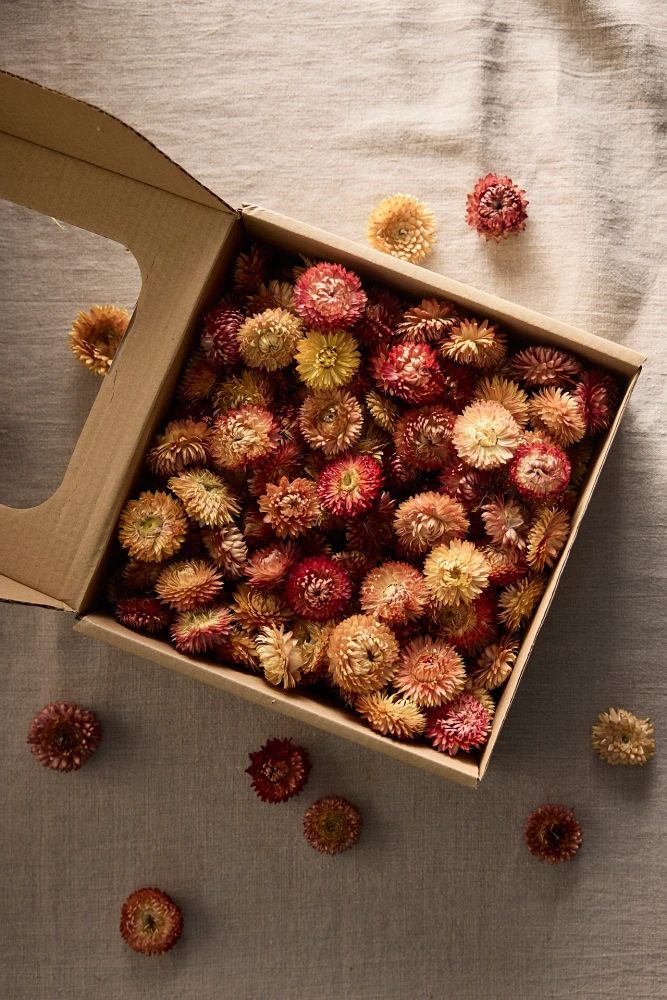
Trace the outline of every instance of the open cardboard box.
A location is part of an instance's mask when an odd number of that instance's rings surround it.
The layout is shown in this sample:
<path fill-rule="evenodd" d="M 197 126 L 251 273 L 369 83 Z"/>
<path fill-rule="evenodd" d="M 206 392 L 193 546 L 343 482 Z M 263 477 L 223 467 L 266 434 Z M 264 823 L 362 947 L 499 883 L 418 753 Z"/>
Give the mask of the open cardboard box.
<path fill-rule="evenodd" d="M 141 270 L 142 288 L 130 328 L 93 405 L 60 487 L 46 502 L 33 509 L 0 508 L 0 600 L 40 605 L 71 612 L 76 618 L 75 630 L 117 647 L 462 784 L 475 786 L 486 768 L 644 360 L 633 351 L 425 270 L 254 206 L 234 210 L 130 128 L 99 109 L 3 72 L 0 77 L 0 197 L 121 243 L 132 252 Z M 262 678 L 179 653 L 167 643 L 121 626 L 109 613 L 101 611 L 105 571 L 119 513 L 137 483 L 146 449 L 163 420 L 184 360 L 192 348 L 203 315 L 213 302 L 245 234 L 295 253 L 343 263 L 366 280 L 392 288 L 411 298 L 446 297 L 503 324 L 517 339 L 558 346 L 614 373 L 625 388 L 615 420 L 595 451 L 572 518 L 572 531 L 524 639 L 514 669 L 500 697 L 490 738 L 478 759 L 464 754 L 451 758 L 425 745 L 399 742 L 372 732 L 351 713 L 304 689 L 289 694 L 270 687 Z"/>

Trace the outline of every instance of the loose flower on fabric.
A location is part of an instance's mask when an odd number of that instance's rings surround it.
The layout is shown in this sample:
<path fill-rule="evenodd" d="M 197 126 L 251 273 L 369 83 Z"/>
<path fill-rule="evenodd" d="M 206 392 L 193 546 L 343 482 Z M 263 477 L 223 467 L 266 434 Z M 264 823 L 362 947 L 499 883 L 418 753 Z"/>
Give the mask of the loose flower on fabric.
<path fill-rule="evenodd" d="M 136 952 L 149 956 L 163 954 L 174 946 L 182 934 L 183 918 L 181 910 L 169 895 L 155 888 L 144 888 L 135 892 L 126 899 L 121 911 L 120 932 L 127 944 Z"/>
<path fill-rule="evenodd" d="M 69 347 L 82 365 L 95 374 L 102 376 L 106 375 L 129 325 L 130 315 L 126 310 L 110 305 L 93 305 L 89 311 L 82 310 L 78 314 L 69 334 Z"/>
<path fill-rule="evenodd" d="M 309 752 L 303 747 L 297 746 L 292 739 L 283 739 L 275 738 L 270 740 L 258 750 L 249 754 L 251 765 L 245 770 L 252 778 L 251 784 L 260 799 L 265 802 L 274 803 L 285 802 L 289 799 L 300 794 L 306 784 L 310 771 Z"/>
<path fill-rule="evenodd" d="M 319 852 L 334 855 L 350 849 L 357 843 L 361 832 L 362 820 L 358 809 L 343 798 L 336 796 L 329 796 L 315 802 L 306 812 L 303 822 L 305 836 L 309 844 Z"/>
<path fill-rule="evenodd" d="M 384 199 L 378 204 L 369 217 L 367 228 L 367 236 L 369 244 L 376 249 L 412 263 L 419 263 L 432 251 L 436 238 L 437 226 L 434 214 L 427 206 L 413 197 L 400 194 Z"/>
<path fill-rule="evenodd" d="M 479 179 L 472 193 L 467 195 L 466 221 L 470 227 L 474 229 L 487 241 L 493 240 L 499 242 L 513 234 L 521 232 L 525 229 L 528 202 L 525 191 L 518 188 L 508 176 L 499 177 L 494 173 L 489 173 L 484 177 Z"/>
<path fill-rule="evenodd" d="M 550 863 L 556 863 L 571 860 L 579 850 L 582 842 L 581 827 L 570 808 L 557 804 L 547 804 L 539 807 L 527 820 L 524 829 L 524 839 L 531 853 L 540 860 Z"/>
<path fill-rule="evenodd" d="M 655 751 L 654 728 L 649 719 L 643 719 L 624 709 L 609 708 L 609 712 L 604 712 L 599 715 L 597 724 L 592 727 L 592 738 L 593 746 L 602 760 L 611 765 L 643 766 L 651 759 Z"/>
<path fill-rule="evenodd" d="M 33 754 L 42 765 L 53 770 L 68 772 L 79 769 L 92 755 L 97 748 L 101 739 L 101 730 L 96 716 L 88 710 L 82 708 L 73 702 L 57 702 L 46 706 L 32 721 L 27 739 Z"/>

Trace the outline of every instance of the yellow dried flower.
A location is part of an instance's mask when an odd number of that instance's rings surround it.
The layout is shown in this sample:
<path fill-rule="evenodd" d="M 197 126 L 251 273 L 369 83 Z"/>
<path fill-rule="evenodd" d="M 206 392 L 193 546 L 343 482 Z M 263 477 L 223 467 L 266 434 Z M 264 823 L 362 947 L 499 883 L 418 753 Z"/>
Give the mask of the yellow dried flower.
<path fill-rule="evenodd" d="M 292 612 L 282 596 L 276 591 L 263 590 L 250 587 L 246 584 L 240 584 L 233 593 L 234 603 L 230 606 L 242 624 L 250 630 L 256 630 L 268 625 L 287 623 L 292 617 Z"/>
<path fill-rule="evenodd" d="M 169 422 L 163 434 L 157 436 L 153 445 L 146 456 L 146 463 L 153 473 L 160 476 L 174 475 L 189 466 L 203 464 L 208 460 L 211 433 L 206 423 L 188 419 Z"/>
<path fill-rule="evenodd" d="M 442 343 L 439 349 L 441 356 L 462 364 L 467 364 L 479 369 L 491 368 L 499 364 L 507 353 L 507 344 L 504 335 L 499 331 L 497 326 L 489 326 L 487 319 L 480 324 L 476 319 L 463 320 L 452 329 L 448 340 Z"/>
<path fill-rule="evenodd" d="M 546 506 L 539 509 L 536 517 L 532 524 L 528 534 L 527 562 L 534 570 L 541 571 L 547 566 L 552 568 L 570 533 L 570 518 L 565 511 L 557 507 Z"/>
<path fill-rule="evenodd" d="M 456 418 L 452 435 L 452 441 L 460 458 L 469 464 L 481 469 L 498 467 L 508 462 L 513 456 L 521 441 L 521 432 L 519 426 L 505 407 L 493 401 L 480 400 L 471 404 Z"/>
<path fill-rule="evenodd" d="M 240 355 L 251 368 L 260 368 L 271 371 L 288 366 L 294 357 L 297 345 L 304 332 L 304 326 L 301 319 L 286 309 L 274 308 L 247 319 L 240 327 L 237 334 Z"/>
<path fill-rule="evenodd" d="M 368 217 L 367 236 L 370 245 L 376 249 L 412 263 L 419 263 L 431 252 L 436 239 L 437 226 L 434 214 L 426 205 L 413 197 L 401 194 L 383 199 Z"/>
<path fill-rule="evenodd" d="M 225 380 L 214 394 L 213 410 L 216 415 L 222 415 L 248 405 L 270 408 L 274 398 L 273 388 L 269 377 L 261 370 L 244 369 L 239 375 L 235 375 Z"/>
<path fill-rule="evenodd" d="M 359 695 L 355 702 L 355 707 L 358 713 L 369 722 L 372 729 L 384 735 L 390 735 L 403 739 L 412 739 L 423 733 L 426 726 L 426 717 L 419 707 L 406 699 L 400 698 L 398 694 L 387 695 L 380 692 L 372 692 Z"/>
<path fill-rule="evenodd" d="M 239 500 L 223 479 L 208 469 L 204 468 L 194 468 L 169 479 L 168 487 L 182 502 L 187 514 L 202 526 L 216 527 L 228 524 L 242 512 Z"/>
<path fill-rule="evenodd" d="M 475 398 L 478 399 L 497 402 L 508 410 L 522 430 L 528 422 L 529 407 L 527 393 L 516 383 L 497 375 L 492 377 L 485 377 L 480 379 L 474 394 Z"/>
<path fill-rule="evenodd" d="M 361 434 L 363 423 L 363 413 L 360 405 L 351 393 L 343 389 L 336 389 L 315 392 L 308 396 L 301 406 L 299 413 L 299 428 L 310 447 L 322 450 L 325 456 L 329 458 L 349 449 L 357 442 Z"/>
<path fill-rule="evenodd" d="M 462 603 L 470 603 L 481 594 L 488 584 L 490 565 L 484 554 L 471 542 L 454 539 L 447 545 L 440 545 L 433 549 L 427 557 L 424 566 L 424 574 L 428 591 L 439 604 L 447 606 Z"/>
<path fill-rule="evenodd" d="M 130 500 L 122 511 L 119 521 L 119 543 L 127 550 L 132 558 L 143 562 L 158 563 L 174 555 L 179 549 L 186 538 L 188 523 L 184 510 L 180 502 L 164 492 L 142 492 L 138 500 Z"/>
<path fill-rule="evenodd" d="M 265 494 L 259 498 L 258 505 L 260 510 L 264 515 L 264 521 L 272 526 L 279 538 L 294 537 L 307 532 L 318 521 L 319 505 L 316 487 L 312 481 L 304 478 L 296 478 L 290 482 L 284 475 L 277 484 L 267 483 Z"/>
<path fill-rule="evenodd" d="M 582 439 L 586 432 L 586 423 L 578 400 L 563 388 L 546 387 L 535 392 L 530 402 L 529 413 L 534 427 L 549 434 L 555 443 L 563 448 Z"/>
<path fill-rule="evenodd" d="M 601 713 L 598 718 L 598 724 L 592 727 L 592 743 L 600 758 L 611 765 L 645 765 L 655 753 L 654 728 L 649 719 L 641 719 L 624 709 L 610 708 L 609 713 Z"/>
<path fill-rule="evenodd" d="M 82 310 L 78 314 L 69 333 L 69 347 L 82 365 L 95 374 L 102 376 L 108 371 L 129 324 L 130 316 L 127 310 L 110 305 L 93 305 L 88 312 Z"/>
<path fill-rule="evenodd" d="M 372 418 L 379 427 L 383 430 L 393 434 L 396 426 L 396 422 L 398 411 L 396 404 L 390 399 L 371 389 L 365 396 L 367 406 Z"/>
<path fill-rule="evenodd" d="M 384 688 L 391 680 L 396 671 L 399 649 L 395 636 L 388 626 L 369 615 L 353 615 L 336 626 L 331 633 L 328 651 L 331 674 L 334 684 L 344 692 L 360 694 Z"/>
<path fill-rule="evenodd" d="M 284 626 L 267 625 L 262 628 L 256 637 L 257 650 L 261 666 L 266 680 L 275 686 L 281 686 L 286 689 L 292 689 L 298 684 L 301 678 L 301 654 L 298 644 L 291 631 L 285 631 Z"/>
<path fill-rule="evenodd" d="M 205 560 L 192 560 L 180 561 L 166 566 L 156 582 L 155 591 L 162 601 L 179 611 L 186 611 L 196 607 L 204 606 L 214 600 L 222 591 L 222 578 L 216 569 Z"/>
<path fill-rule="evenodd" d="M 344 385 L 350 381 L 359 367 L 360 356 L 355 339 L 346 331 L 335 331 L 331 333 L 321 333 L 317 331 L 310 331 L 299 342 L 296 354 L 297 370 L 302 381 L 313 389 L 331 389 Z"/>
<path fill-rule="evenodd" d="M 501 593 L 498 600 L 500 612 L 499 621 L 507 626 L 509 632 L 517 632 L 529 620 L 545 589 L 547 580 L 546 575 L 531 575 L 522 579 L 515 584 L 507 586 Z"/>
<path fill-rule="evenodd" d="M 477 661 L 477 666 L 472 675 L 473 682 L 479 687 L 487 690 L 491 690 L 503 684 L 511 674 L 520 645 L 519 640 L 515 639 L 510 636 L 503 636 L 495 643 L 486 646 L 482 654 Z"/>

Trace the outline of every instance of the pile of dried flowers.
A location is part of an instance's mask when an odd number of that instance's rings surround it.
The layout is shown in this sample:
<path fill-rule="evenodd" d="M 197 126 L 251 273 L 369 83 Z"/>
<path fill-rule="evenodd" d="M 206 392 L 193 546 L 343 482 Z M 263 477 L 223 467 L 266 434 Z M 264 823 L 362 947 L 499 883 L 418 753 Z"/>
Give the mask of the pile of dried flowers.
<path fill-rule="evenodd" d="M 120 623 L 154 634 L 168 634 L 178 650 L 263 674 L 270 684 L 287 689 L 317 683 L 331 688 L 377 732 L 402 739 L 424 738 L 449 755 L 482 747 L 490 733 L 497 690 L 511 674 L 522 639 L 570 531 L 570 515 L 598 434 L 609 426 L 617 402 L 617 386 L 611 376 L 552 346 L 513 344 L 500 326 L 447 300 L 403 301 L 387 289 L 363 286 L 358 276 L 338 263 L 286 259 L 268 246 L 255 244 L 237 257 L 232 287 L 205 317 L 198 347 L 182 373 L 171 414 L 146 455 L 146 488 L 121 513 L 118 536 L 126 558 L 110 582 L 108 594 Z"/>

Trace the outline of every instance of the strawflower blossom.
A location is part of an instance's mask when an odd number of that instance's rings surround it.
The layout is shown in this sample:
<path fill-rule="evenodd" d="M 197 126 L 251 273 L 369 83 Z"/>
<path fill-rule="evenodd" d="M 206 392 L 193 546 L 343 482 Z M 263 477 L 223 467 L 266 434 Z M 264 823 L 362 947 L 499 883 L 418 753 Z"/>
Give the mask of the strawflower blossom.
<path fill-rule="evenodd" d="M 409 551 L 422 553 L 439 544 L 447 544 L 455 538 L 463 538 L 468 530 L 469 522 L 464 508 L 461 503 L 446 495 L 434 492 L 425 492 L 413 496 L 401 504 L 397 509 L 394 526 L 397 537 L 402 545 Z"/>
<path fill-rule="evenodd" d="M 359 715 L 367 721 L 372 729 L 384 735 L 389 735 L 402 739 L 412 739 L 424 732 L 426 724 L 426 717 L 416 704 L 395 694 L 390 695 L 379 692 L 373 692 L 360 695 L 355 699 L 355 708 Z"/>
<path fill-rule="evenodd" d="M 302 684 L 306 684 L 320 680 L 328 664 L 328 649 L 329 641 L 334 624 L 333 622 L 299 621 L 294 625 L 294 636 L 299 645 L 302 661 Z"/>
<path fill-rule="evenodd" d="M 315 392 L 308 396 L 302 404 L 299 413 L 299 429 L 310 447 L 322 450 L 326 457 L 330 458 L 351 448 L 360 438 L 363 425 L 363 413 L 360 405 L 353 395 L 342 389 Z"/>
<path fill-rule="evenodd" d="M 526 512 L 514 498 L 498 495 L 481 507 L 481 516 L 487 533 L 493 544 L 501 547 L 525 549 L 526 545 L 525 533 L 527 529 L 526 520 Z"/>
<path fill-rule="evenodd" d="M 492 469 L 482 470 L 474 468 L 461 461 L 454 461 L 443 468 L 439 475 L 440 487 L 443 493 L 455 499 L 461 503 L 470 511 L 477 509 L 485 503 L 493 493 L 496 487 L 496 470 Z"/>
<path fill-rule="evenodd" d="M 117 620 L 123 625 L 153 634 L 166 631 L 172 620 L 173 614 L 159 599 L 152 597 L 130 597 L 120 600 L 116 605 L 114 611 Z"/>
<path fill-rule="evenodd" d="M 405 313 L 398 327 L 397 332 L 404 340 L 418 342 L 426 341 L 437 342 L 447 337 L 455 326 L 460 322 L 460 318 L 457 305 L 449 300 L 423 299 L 420 304 L 412 307 Z"/>
<path fill-rule="evenodd" d="M 244 572 L 246 579 L 250 586 L 271 589 L 284 582 L 288 572 L 295 565 L 299 558 L 299 550 L 291 540 L 286 543 L 275 542 L 254 552 L 245 565 Z"/>
<path fill-rule="evenodd" d="M 264 519 L 273 529 L 279 538 L 294 537 L 306 533 L 317 522 L 319 511 L 318 494 L 314 483 L 310 479 L 299 478 L 289 481 L 286 477 L 282 477 L 278 484 L 266 483 L 266 493 L 258 499 L 259 510 L 264 514 Z"/>
<path fill-rule="evenodd" d="M 506 408 L 493 401 L 480 400 L 468 405 L 456 419 L 452 434 L 452 440 L 457 453 L 463 461 L 477 468 L 486 469 L 498 467 L 506 463 L 512 458 L 520 443 L 521 433 L 519 426 Z"/>
<path fill-rule="evenodd" d="M 205 530 L 202 534 L 202 541 L 210 559 L 225 578 L 233 580 L 243 575 L 248 559 L 248 550 L 247 545 L 241 532 L 235 524 L 229 524 L 221 527 Z"/>
<path fill-rule="evenodd" d="M 82 310 L 78 314 L 69 333 L 69 347 L 81 364 L 96 375 L 106 375 L 129 325 L 130 315 L 126 310 L 110 305 L 93 305 L 88 312 Z"/>
<path fill-rule="evenodd" d="M 168 494 L 161 492 L 142 492 L 138 499 L 128 501 L 121 514 L 119 521 L 119 543 L 127 550 L 132 558 L 145 562 L 158 563 L 169 558 L 179 550 L 185 540 L 188 528 L 188 521 L 181 503 Z"/>
<path fill-rule="evenodd" d="M 524 230 L 527 217 L 526 207 L 529 203 L 525 196 L 526 192 L 518 188 L 508 176 L 499 177 L 494 173 L 489 173 L 484 177 L 479 179 L 472 193 L 467 195 L 466 221 L 470 227 L 476 230 L 487 241 L 492 240 L 499 242 L 514 233 L 518 233 Z"/>
<path fill-rule="evenodd" d="M 528 573 L 528 565 L 526 561 L 525 550 L 517 547 L 509 548 L 500 548 L 490 544 L 482 549 L 490 565 L 489 586 L 504 586 L 516 582 Z"/>
<path fill-rule="evenodd" d="M 169 423 L 162 434 L 157 436 L 153 445 L 146 457 L 146 462 L 150 470 L 157 475 L 166 477 L 176 474 L 189 466 L 205 464 L 209 457 L 209 447 L 211 432 L 207 423 L 188 420 L 174 421 Z"/>
<path fill-rule="evenodd" d="M 353 329 L 355 338 L 365 344 L 373 346 L 381 342 L 385 342 L 392 338 L 396 332 L 403 315 L 405 307 L 396 296 L 386 290 L 372 287 L 368 292 L 368 300 L 364 309 Z"/>
<path fill-rule="evenodd" d="M 575 357 L 557 348 L 537 345 L 518 352 L 511 360 L 511 369 L 512 377 L 530 387 L 569 387 L 579 377 L 582 371 L 582 367 Z"/>
<path fill-rule="evenodd" d="M 134 593 L 143 594 L 152 590 L 162 568 L 159 563 L 152 563 L 142 562 L 135 559 L 132 559 L 122 567 L 121 574 L 121 579 L 123 584 L 130 592 Z"/>
<path fill-rule="evenodd" d="M 418 705 L 426 707 L 434 707 L 452 699 L 463 690 L 466 678 L 466 673 L 464 661 L 455 648 L 442 640 L 426 636 L 411 640 L 404 647 L 400 656 L 399 667 L 392 684 L 403 696 Z"/>
<path fill-rule="evenodd" d="M 220 416 L 245 406 L 257 406 L 270 409 L 274 400 L 274 390 L 269 376 L 260 369 L 243 369 L 239 374 L 231 376 L 220 383 L 218 388 L 213 394 L 213 405 L 215 416 Z"/>
<path fill-rule="evenodd" d="M 546 576 L 532 574 L 511 585 L 507 586 L 501 593 L 498 599 L 499 611 L 499 621 L 506 626 L 510 633 L 515 633 L 525 624 L 532 615 L 546 587 Z"/>
<path fill-rule="evenodd" d="M 505 682 L 511 674 L 519 648 L 519 641 L 511 636 L 504 636 L 496 642 L 485 647 L 483 652 L 477 660 L 477 664 L 472 673 L 472 678 L 475 684 L 487 690 L 495 689 Z"/>
<path fill-rule="evenodd" d="M 258 497 L 266 493 L 266 487 L 268 483 L 277 483 L 283 476 L 290 480 L 297 479 L 304 468 L 304 454 L 301 446 L 294 441 L 284 441 L 275 451 L 252 468 L 252 472 L 247 482 L 248 490 L 253 497 Z"/>
<path fill-rule="evenodd" d="M 291 312 L 295 312 L 293 290 L 293 286 L 288 282 L 275 280 L 271 280 L 268 285 L 262 284 L 256 292 L 246 298 L 244 309 L 248 316 L 254 316 L 268 309 L 281 308 Z"/>
<path fill-rule="evenodd" d="M 618 388 L 615 381 L 606 373 L 600 370 L 593 369 L 583 373 L 572 394 L 579 404 L 588 433 L 594 435 L 608 428 L 615 410 L 618 398 Z"/>
<path fill-rule="evenodd" d="M 570 860 L 578 851 L 582 841 L 581 827 L 575 818 L 572 810 L 558 804 L 546 804 L 539 807 L 528 819 L 524 828 L 524 838 L 529 849 L 534 856 L 549 863 L 555 863 Z"/>
<path fill-rule="evenodd" d="M 380 494 L 383 483 L 382 468 L 379 461 L 368 455 L 357 455 L 348 453 L 334 459 L 323 468 L 317 484 L 317 493 L 323 507 L 331 514 L 340 516 L 357 517 L 365 513 L 373 504 Z"/>
<path fill-rule="evenodd" d="M 233 615 L 227 607 L 222 605 L 213 605 L 178 612 L 171 628 L 171 638 L 179 652 L 191 654 L 201 653 L 211 649 L 220 643 L 222 639 L 232 631 L 234 620 Z"/>
<path fill-rule="evenodd" d="M 522 497 L 528 500 L 544 500 L 554 498 L 563 492 L 570 482 L 571 466 L 569 458 L 559 446 L 540 439 L 533 441 L 527 441 L 520 445 L 509 468 L 510 480 Z"/>
<path fill-rule="evenodd" d="M 430 253 L 436 240 L 437 226 L 434 213 L 422 202 L 411 196 L 399 194 L 384 199 L 379 203 L 370 215 L 367 226 L 367 238 L 371 247 L 401 259 L 414 263 L 419 263 Z"/>
<path fill-rule="evenodd" d="M 160 599 L 178 611 L 184 611 L 211 603 L 222 591 L 222 576 L 209 562 L 202 560 L 184 560 L 167 565 L 156 582 L 155 590 Z"/>
<path fill-rule="evenodd" d="M 437 404 L 414 410 L 409 410 L 397 420 L 394 436 L 394 442 L 397 453 L 404 463 L 427 470 L 441 468 L 455 457 L 452 443 L 452 432 L 457 415 L 445 405 Z"/>
<path fill-rule="evenodd" d="M 223 303 L 213 307 L 205 317 L 204 324 L 200 339 L 201 347 L 208 362 L 216 368 L 232 367 L 239 362 L 239 348 L 237 336 L 238 330 L 245 320 L 244 314 L 238 309 Z"/>
<path fill-rule="evenodd" d="M 336 617 L 344 608 L 351 595 L 351 583 L 348 573 L 339 563 L 326 555 L 306 557 L 289 572 L 285 585 L 285 596 L 292 612 L 302 618 L 313 621 L 324 621 Z"/>
<path fill-rule="evenodd" d="M 239 584 L 233 594 L 233 602 L 231 607 L 238 619 L 247 629 L 256 630 L 269 626 L 286 623 L 293 617 L 290 609 L 284 599 L 278 592 L 249 587 L 247 584 Z"/>
<path fill-rule="evenodd" d="M 275 686 L 281 686 L 287 690 L 294 688 L 300 682 L 302 661 L 299 646 L 291 631 L 285 631 L 284 625 L 268 625 L 262 627 L 256 637 L 257 652 L 265 678 L 269 683 Z"/>
<path fill-rule="evenodd" d="M 302 381 L 309 387 L 316 390 L 332 389 L 349 383 L 359 368 L 361 357 L 355 340 L 348 332 L 340 330 L 324 333 L 310 330 L 299 342 L 296 354 L 297 371 Z"/>
<path fill-rule="evenodd" d="M 239 351 L 245 363 L 251 367 L 272 371 L 289 365 L 295 354 L 297 345 L 304 332 L 303 322 L 288 310 L 281 308 L 273 308 L 246 319 L 239 328 L 237 336 Z"/>
<path fill-rule="evenodd" d="M 218 418 L 215 425 L 210 443 L 210 451 L 213 459 L 223 467 L 232 470 L 255 464 L 278 448 L 278 430 L 272 412 L 262 407 L 247 404 Z"/>
<path fill-rule="evenodd" d="M 477 369 L 487 369 L 498 365 L 503 359 L 507 350 L 506 339 L 497 326 L 491 325 L 485 319 L 481 324 L 475 319 L 462 319 L 452 330 L 448 339 L 439 346 L 439 352 L 442 356 L 460 364 L 470 365 Z"/>
<path fill-rule="evenodd" d="M 374 390 L 372 390 L 367 393 L 365 398 L 367 407 L 372 418 L 381 429 L 390 433 L 395 431 L 398 410 L 396 404 L 390 399 L 379 393 Z"/>
<path fill-rule="evenodd" d="M 78 769 L 90 758 L 97 748 L 101 739 L 101 732 L 99 724 L 94 714 L 72 702 L 59 702 L 48 705 L 38 713 L 32 721 L 27 738 L 31 750 L 41 764 L 52 769 L 67 772 Z"/>
<path fill-rule="evenodd" d="M 426 736 L 432 740 L 435 748 L 452 756 L 460 750 L 468 752 L 483 745 L 487 740 L 490 732 L 492 720 L 491 714 L 478 697 L 470 692 L 464 691 L 442 706 L 428 710 Z"/>
<path fill-rule="evenodd" d="M 218 645 L 214 647 L 213 654 L 218 661 L 223 664 L 231 663 L 256 673 L 260 672 L 261 668 L 256 644 L 252 634 L 241 625 L 236 624 L 230 633 L 224 637 Z"/>
<path fill-rule="evenodd" d="M 383 689 L 392 679 L 396 671 L 399 647 L 393 632 L 387 625 L 368 615 L 353 615 L 340 623 L 332 631 L 328 649 L 332 679 L 337 687 L 346 693 L 361 694 Z"/>
<path fill-rule="evenodd" d="M 473 401 L 478 382 L 477 371 L 470 366 L 459 364 L 447 358 L 439 357 L 439 365 L 441 373 L 443 386 L 442 393 L 442 400 L 447 406 L 458 414 L 462 412 L 469 403 Z"/>
<path fill-rule="evenodd" d="M 407 563 L 392 561 L 387 561 L 370 571 L 366 576 L 361 586 L 359 596 L 362 610 L 379 618 L 390 624 L 401 624 L 415 620 L 423 615 L 428 597 L 426 586 L 422 573 Z"/>
<path fill-rule="evenodd" d="M 167 485 L 172 492 L 180 499 L 187 514 L 201 526 L 218 527 L 231 523 L 241 512 L 241 506 L 238 498 L 222 478 L 206 468 L 192 468 L 183 472 L 178 476 L 170 478 Z"/>
<path fill-rule="evenodd" d="M 257 292 L 261 286 L 270 280 L 270 269 L 273 262 L 273 251 L 266 244 L 252 244 L 249 250 L 238 255 L 234 268 L 234 290 L 240 294 L 245 295 Z"/>
<path fill-rule="evenodd" d="M 349 849 L 357 843 L 361 832 L 362 822 L 360 814 L 357 808 L 341 797 L 331 796 L 318 800 L 306 811 L 303 822 L 305 837 L 311 846 L 322 853 L 334 855 Z"/>
<path fill-rule="evenodd" d="M 144 888 L 135 892 L 126 899 L 121 911 L 120 932 L 127 944 L 135 951 L 143 955 L 152 956 L 164 953 L 172 948 L 181 936 L 183 925 L 183 919 L 181 910 L 169 895 L 156 888 Z"/>
<path fill-rule="evenodd" d="M 280 803 L 300 794 L 306 783 L 311 769 L 308 752 L 304 747 L 297 746 L 292 739 L 283 739 L 276 738 L 268 740 L 258 751 L 248 753 L 252 764 L 245 770 L 252 778 L 251 786 L 262 801 L 272 803 Z"/>
<path fill-rule="evenodd" d="M 630 766 L 645 765 L 655 753 L 654 728 L 649 719 L 642 719 L 627 710 L 610 708 L 609 712 L 601 713 L 598 717 L 598 723 L 592 727 L 592 738 L 593 746 L 602 760 L 611 765 L 626 765 Z"/>
<path fill-rule="evenodd" d="M 373 361 L 373 372 L 377 385 L 382 391 L 396 396 L 413 405 L 419 405 L 433 401 L 441 396 L 444 388 L 443 378 L 435 350 L 429 344 L 405 342 L 395 345 L 386 352 L 380 353 Z"/>
<path fill-rule="evenodd" d="M 578 400 L 565 389 L 548 387 L 537 391 L 530 401 L 529 409 L 531 422 L 534 427 L 547 433 L 560 447 L 565 447 L 582 439 L 586 432 L 586 423 Z"/>
<path fill-rule="evenodd" d="M 480 597 L 468 604 L 441 606 L 431 609 L 431 617 L 439 636 L 454 646 L 466 656 L 478 655 L 481 650 L 495 638 L 496 614 L 496 606 L 487 593 L 483 593 Z"/>
<path fill-rule="evenodd" d="M 497 402 L 508 410 L 520 428 L 524 428 L 528 421 L 529 410 L 527 394 L 518 384 L 501 376 L 497 376 L 480 378 L 474 393 L 475 398 L 478 399 Z"/>
<path fill-rule="evenodd" d="M 433 549 L 426 558 L 424 566 L 424 575 L 427 589 L 435 601 L 443 605 L 469 603 L 479 596 L 487 585 L 490 566 L 482 551 L 471 542 L 454 539 L 448 544 L 442 544 Z"/>
<path fill-rule="evenodd" d="M 546 567 L 552 567 L 566 542 L 570 532 L 570 519 L 567 513 L 562 509 L 547 505 L 538 511 L 528 533 L 527 540 L 527 562 L 532 569 L 540 572 Z"/>
<path fill-rule="evenodd" d="M 376 504 L 364 517 L 350 520 L 346 525 L 346 540 L 351 549 L 371 550 L 378 551 L 396 544 L 396 538 L 393 526 L 396 502 L 387 491 L 383 491 Z"/>
<path fill-rule="evenodd" d="M 304 272 L 298 279 L 294 288 L 294 298 L 295 308 L 298 314 L 310 328 L 325 332 L 348 329 L 356 323 L 366 307 L 367 297 L 356 274 L 340 265 L 323 262 L 315 265 Z"/>

